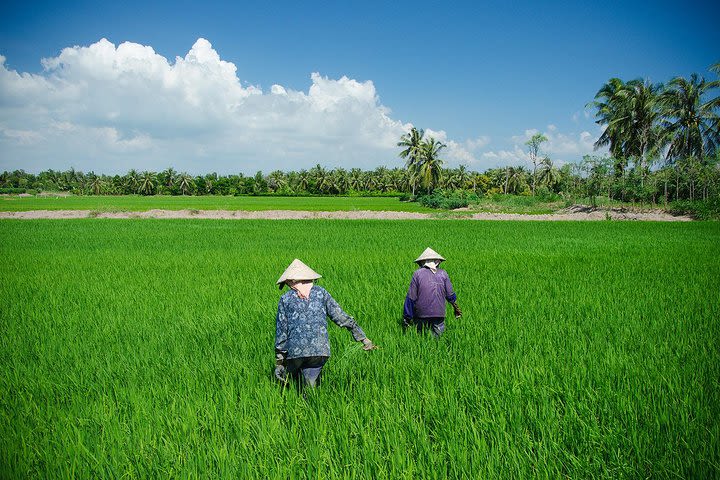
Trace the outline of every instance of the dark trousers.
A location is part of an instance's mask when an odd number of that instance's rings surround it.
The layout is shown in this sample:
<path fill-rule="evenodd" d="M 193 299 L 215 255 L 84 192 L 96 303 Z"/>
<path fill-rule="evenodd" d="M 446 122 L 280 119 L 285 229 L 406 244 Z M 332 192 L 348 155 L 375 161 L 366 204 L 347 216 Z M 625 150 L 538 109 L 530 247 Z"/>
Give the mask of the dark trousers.
<path fill-rule="evenodd" d="M 300 357 L 286 360 L 285 366 L 287 373 L 305 386 L 314 387 L 319 386 L 322 369 L 329 357 L 323 356 L 314 356 L 312 357 Z"/>
<path fill-rule="evenodd" d="M 427 318 L 415 318 L 414 321 L 418 332 L 423 332 L 429 329 L 435 338 L 439 338 L 445 330 L 445 317 L 429 317 Z"/>

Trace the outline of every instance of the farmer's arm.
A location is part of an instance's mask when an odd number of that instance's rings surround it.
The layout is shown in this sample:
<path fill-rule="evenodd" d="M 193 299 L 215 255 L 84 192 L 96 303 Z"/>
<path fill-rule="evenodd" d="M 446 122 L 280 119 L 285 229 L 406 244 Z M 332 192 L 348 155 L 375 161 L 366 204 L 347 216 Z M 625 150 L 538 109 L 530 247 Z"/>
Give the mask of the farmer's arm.
<path fill-rule="evenodd" d="M 445 290 L 446 300 L 453 306 L 454 312 L 455 317 L 458 318 L 462 316 L 462 312 L 460 308 L 457 303 L 457 297 L 449 277 L 446 272 L 445 277 Z"/>
<path fill-rule="evenodd" d="M 276 363 L 279 365 L 283 364 L 287 354 L 287 347 L 286 347 L 288 332 L 287 316 L 286 315 L 284 305 L 281 297 L 278 305 L 278 309 L 276 317 L 276 328 L 275 345 Z"/>
<path fill-rule="evenodd" d="M 407 320 L 411 320 L 414 316 L 414 308 L 415 302 L 418 297 L 418 282 L 416 277 L 417 276 L 413 274 L 405 301 L 404 305 L 403 314 L 403 318 Z"/>
<path fill-rule="evenodd" d="M 453 305 L 457 301 L 457 297 L 452 285 L 449 275 L 446 274 L 444 279 L 445 293 L 446 300 Z"/>
<path fill-rule="evenodd" d="M 337 302 L 335 300 L 329 293 L 325 292 L 325 305 L 327 314 L 333 322 L 339 326 L 348 330 L 352 333 L 354 340 L 359 342 L 364 340 L 367 338 L 364 332 L 351 316 L 344 312 Z"/>

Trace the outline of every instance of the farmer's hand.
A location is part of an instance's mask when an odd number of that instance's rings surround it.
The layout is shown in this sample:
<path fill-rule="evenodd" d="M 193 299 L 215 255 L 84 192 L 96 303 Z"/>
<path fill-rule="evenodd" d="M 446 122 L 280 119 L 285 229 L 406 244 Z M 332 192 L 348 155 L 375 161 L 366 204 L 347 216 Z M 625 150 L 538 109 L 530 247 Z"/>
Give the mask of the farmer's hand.
<path fill-rule="evenodd" d="M 274 375 L 277 380 L 283 383 L 287 382 L 287 375 L 285 367 L 282 365 L 277 365 L 275 368 Z"/>
<path fill-rule="evenodd" d="M 364 338 L 366 339 L 362 340 L 363 345 L 363 349 L 367 351 L 376 349 L 379 348 L 375 345 L 373 343 L 369 338 Z"/>
<path fill-rule="evenodd" d="M 452 306 L 453 306 L 455 318 L 459 318 L 462 316 L 462 312 L 460 308 L 457 303 L 453 303 Z"/>
<path fill-rule="evenodd" d="M 284 366 L 285 360 L 285 358 L 283 354 L 279 353 L 277 354 L 276 355 L 276 360 L 275 358 L 276 364 L 276 366 Z"/>

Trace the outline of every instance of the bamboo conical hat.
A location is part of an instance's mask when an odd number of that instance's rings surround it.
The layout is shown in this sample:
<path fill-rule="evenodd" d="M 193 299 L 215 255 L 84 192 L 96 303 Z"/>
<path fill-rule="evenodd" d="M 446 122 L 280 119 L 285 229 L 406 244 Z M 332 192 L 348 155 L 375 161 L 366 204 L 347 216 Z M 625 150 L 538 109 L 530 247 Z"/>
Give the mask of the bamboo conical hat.
<path fill-rule="evenodd" d="M 415 261 L 416 263 L 427 260 L 434 260 L 432 259 L 443 261 L 446 259 L 432 249 L 428 247 L 423 252 Z"/>
<path fill-rule="evenodd" d="M 295 258 L 282 274 L 276 283 L 281 290 L 287 280 L 314 280 L 322 277 L 321 276 L 301 261 Z"/>

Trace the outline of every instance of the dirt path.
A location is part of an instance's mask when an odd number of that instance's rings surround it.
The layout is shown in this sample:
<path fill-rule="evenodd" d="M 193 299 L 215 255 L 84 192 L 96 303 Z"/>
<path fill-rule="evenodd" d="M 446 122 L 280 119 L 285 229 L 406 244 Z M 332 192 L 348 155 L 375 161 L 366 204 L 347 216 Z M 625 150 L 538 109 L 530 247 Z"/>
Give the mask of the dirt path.
<path fill-rule="evenodd" d="M 573 207 L 559 213 L 535 215 L 495 213 L 475 213 L 465 212 L 461 215 L 386 211 L 303 211 L 281 210 L 250 211 L 208 210 L 152 210 L 141 212 L 101 212 L 86 210 L 39 210 L 16 212 L 0 212 L 0 219 L 65 219 L 98 218 L 131 219 L 144 218 L 167 219 L 288 219 L 367 219 L 413 220 L 444 219 L 489 220 L 559 221 L 594 221 L 611 219 L 616 220 L 651 221 L 692 221 L 689 216 L 675 216 L 662 211 L 642 212 L 608 211 L 577 207 Z"/>

